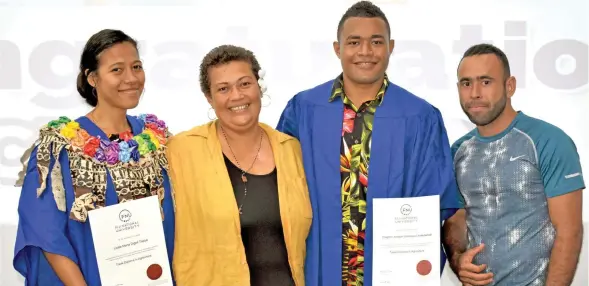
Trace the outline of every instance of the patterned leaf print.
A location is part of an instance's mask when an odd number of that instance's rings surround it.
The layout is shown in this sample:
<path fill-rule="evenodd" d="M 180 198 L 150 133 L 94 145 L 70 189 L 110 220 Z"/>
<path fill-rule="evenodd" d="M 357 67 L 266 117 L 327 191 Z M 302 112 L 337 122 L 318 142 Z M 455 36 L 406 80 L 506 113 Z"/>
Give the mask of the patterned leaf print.
<path fill-rule="evenodd" d="M 364 244 L 366 225 L 366 197 L 369 175 L 370 149 L 372 137 L 374 114 L 378 105 L 383 101 L 383 96 L 388 83 L 386 76 L 380 91 L 377 94 L 374 100 L 366 102 L 358 108 L 346 97 L 343 91 L 343 82 L 341 76 L 335 81 L 330 102 L 340 97 L 344 105 L 340 159 L 341 185 L 342 213 L 342 285 L 347 286 L 362 286 L 364 281 Z"/>
<path fill-rule="evenodd" d="M 366 113 L 363 117 L 363 125 L 364 123 L 363 136 L 366 132 L 367 133 L 371 134 L 373 129 L 374 113 Z"/>
<path fill-rule="evenodd" d="M 342 202 L 346 203 L 349 201 L 350 191 L 350 187 L 351 183 L 350 182 L 351 180 L 349 175 L 348 177 L 346 177 L 342 183 L 341 190 L 342 198 Z"/>
<path fill-rule="evenodd" d="M 342 215 L 342 220 L 343 224 L 349 224 L 351 220 L 351 210 L 349 206 L 348 206 L 343 210 Z M 346 238 L 346 236 L 344 236 L 344 241 Z"/>
<path fill-rule="evenodd" d="M 351 168 L 352 172 L 359 169 L 360 168 L 361 160 L 362 145 L 360 144 L 354 144 L 356 145 L 352 145 L 351 150 L 352 148 L 351 157 Z"/>
<path fill-rule="evenodd" d="M 370 133 L 366 133 L 366 132 L 362 134 L 361 149 L 361 161 L 366 163 L 360 165 L 360 171 L 367 175 L 368 169 L 368 163 L 370 160 L 370 147 L 372 139 L 372 134 Z"/>
<path fill-rule="evenodd" d="M 350 158 L 349 158 L 344 155 L 340 155 L 340 172 L 350 172 Z"/>
<path fill-rule="evenodd" d="M 352 171 L 349 175 L 350 179 L 349 195 L 347 204 L 351 207 L 356 206 L 358 205 L 358 201 L 360 194 L 359 195 L 360 190 L 360 186 L 358 183 L 358 178 L 356 173 Z"/>
<path fill-rule="evenodd" d="M 366 213 L 366 206 L 367 204 L 365 200 L 360 200 L 358 206 L 360 214 L 361 213 Z M 365 220 L 362 220 L 361 230 L 365 230 Z"/>

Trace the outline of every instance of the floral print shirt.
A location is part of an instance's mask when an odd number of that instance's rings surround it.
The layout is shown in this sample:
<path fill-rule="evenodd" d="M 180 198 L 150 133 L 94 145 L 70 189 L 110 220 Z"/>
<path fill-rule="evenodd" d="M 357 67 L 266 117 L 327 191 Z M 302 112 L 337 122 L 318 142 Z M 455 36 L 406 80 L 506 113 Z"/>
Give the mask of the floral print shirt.
<path fill-rule="evenodd" d="M 343 123 L 340 160 L 342 213 L 343 222 L 342 243 L 343 262 L 342 269 L 342 286 L 362 286 L 364 273 L 364 243 L 366 223 L 366 198 L 368 182 L 368 169 L 370 157 L 370 146 L 375 110 L 382 102 L 388 84 L 388 80 L 386 75 L 382 86 L 373 100 L 367 101 L 357 108 L 345 94 L 343 88 L 343 74 L 334 81 L 330 102 L 341 96 L 344 106 Z"/>

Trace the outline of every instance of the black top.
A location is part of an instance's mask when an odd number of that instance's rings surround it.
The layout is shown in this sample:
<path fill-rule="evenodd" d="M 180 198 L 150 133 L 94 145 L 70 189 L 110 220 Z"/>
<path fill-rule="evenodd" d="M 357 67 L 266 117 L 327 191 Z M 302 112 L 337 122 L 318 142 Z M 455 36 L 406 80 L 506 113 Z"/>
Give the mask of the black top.
<path fill-rule="evenodd" d="M 114 142 L 118 142 L 123 141 L 119 138 L 121 137 L 117 134 L 112 134 L 110 135 L 109 136 L 109 140 Z"/>
<path fill-rule="evenodd" d="M 282 226 L 279 205 L 276 169 L 267 175 L 258 175 L 246 174 L 247 183 L 242 182 L 241 171 L 224 155 L 227 168 L 233 187 L 238 207 L 242 204 L 241 225 L 241 232 L 250 274 L 250 280 L 251 286 L 294 286 L 287 255 Z M 247 195 L 244 200 L 245 184 L 247 184 Z"/>

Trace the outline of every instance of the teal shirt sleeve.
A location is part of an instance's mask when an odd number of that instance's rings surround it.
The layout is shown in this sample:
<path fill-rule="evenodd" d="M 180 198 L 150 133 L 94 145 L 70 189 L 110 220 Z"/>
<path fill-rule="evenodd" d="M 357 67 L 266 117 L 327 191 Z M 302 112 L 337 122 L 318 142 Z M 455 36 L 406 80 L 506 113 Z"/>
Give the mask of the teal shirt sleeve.
<path fill-rule="evenodd" d="M 547 197 L 550 198 L 566 194 L 577 190 L 584 189 L 585 187 L 580 160 L 574 141 L 563 131 L 551 125 L 536 141 L 536 146 L 539 168 L 541 173 L 545 191 Z"/>
<path fill-rule="evenodd" d="M 451 149 L 451 154 L 454 168 L 454 172 L 456 170 L 456 166 L 454 165 L 455 159 L 457 152 L 465 141 L 473 137 L 472 132 L 472 131 L 462 137 L 452 144 Z M 458 203 L 461 209 L 465 208 L 466 204 L 464 198 L 457 182 L 456 183 L 458 190 Z M 455 180 L 457 179 L 455 176 Z"/>

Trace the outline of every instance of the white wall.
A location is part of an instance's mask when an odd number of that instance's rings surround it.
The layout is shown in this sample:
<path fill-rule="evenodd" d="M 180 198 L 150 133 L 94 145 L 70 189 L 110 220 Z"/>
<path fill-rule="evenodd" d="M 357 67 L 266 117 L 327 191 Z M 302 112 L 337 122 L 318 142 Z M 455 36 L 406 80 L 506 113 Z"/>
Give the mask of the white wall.
<path fill-rule="evenodd" d="M 331 48 L 339 18 L 353 1 L 329 0 L 268 1 L 260 0 L 209 0 L 193 1 L 185 0 L 65 1 L 0 0 L 0 195 L 0 285 L 22 285 L 22 281 L 13 270 L 11 264 L 16 227 L 19 190 L 11 186 L 20 167 L 18 160 L 22 152 L 33 140 L 37 128 L 51 118 L 62 115 L 78 116 L 89 110 L 75 93 L 76 67 L 82 45 L 91 34 L 103 28 L 118 28 L 141 40 L 147 76 L 146 92 L 141 104 L 134 112 L 152 112 L 166 120 L 174 133 L 206 121 L 208 106 L 198 88 L 197 67 L 203 55 L 214 46 L 225 43 L 243 45 L 256 53 L 267 72 L 267 81 L 273 102 L 262 111 L 262 121 L 274 125 L 287 100 L 298 91 L 335 77 L 340 70 L 339 63 Z M 457 61 L 467 46 L 485 40 L 491 40 L 506 51 L 518 81 L 518 88 L 513 101 L 516 108 L 560 126 L 575 140 L 585 169 L 589 169 L 589 140 L 586 111 L 589 105 L 588 86 L 588 65 L 589 21 L 586 16 L 589 6 L 586 0 L 457 1 L 411 0 L 384 1 L 377 1 L 388 15 L 397 44 L 389 69 L 390 79 L 422 96 L 441 109 L 452 142 L 472 127 L 460 109 L 454 84 Z M 588 285 L 586 241 L 575 285 Z M 445 271 L 443 285 L 458 285 L 450 271 Z M 586 210 L 583 217 L 586 224 L 589 220 Z"/>

